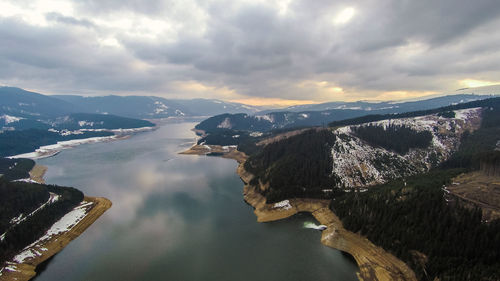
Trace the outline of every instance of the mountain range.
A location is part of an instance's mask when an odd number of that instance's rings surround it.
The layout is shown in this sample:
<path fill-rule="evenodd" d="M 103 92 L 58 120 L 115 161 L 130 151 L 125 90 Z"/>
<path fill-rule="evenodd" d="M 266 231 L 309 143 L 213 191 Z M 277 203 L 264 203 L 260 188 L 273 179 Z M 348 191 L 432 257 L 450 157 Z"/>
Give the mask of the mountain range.
<path fill-rule="evenodd" d="M 111 114 L 130 118 L 149 119 L 172 117 L 209 116 L 225 113 L 243 113 L 252 114 L 261 110 L 261 108 L 237 103 L 225 102 L 213 99 L 173 100 L 150 96 L 102 96 L 90 97 L 71 95 L 44 95 L 13 87 L 0 87 L 0 115 L 6 115 L 26 118 L 31 117 L 35 117 L 39 119 L 48 119 L 63 116 L 72 113 L 80 113 Z"/>
<path fill-rule="evenodd" d="M 331 122 L 341 120 L 376 114 L 394 114 L 414 111 L 427 110 L 452 105 L 490 98 L 494 95 L 457 94 L 416 101 L 400 102 L 380 102 L 376 103 L 368 102 L 336 102 L 313 105 L 304 105 L 286 108 L 286 111 L 275 111 L 271 112 L 263 111 L 253 115 L 246 114 L 242 113 L 238 114 L 221 114 L 207 119 L 196 126 L 196 129 L 211 132 L 227 129 L 247 131 L 257 131 L 262 132 L 271 130 L 292 128 L 296 127 L 319 126 L 324 126 Z"/>

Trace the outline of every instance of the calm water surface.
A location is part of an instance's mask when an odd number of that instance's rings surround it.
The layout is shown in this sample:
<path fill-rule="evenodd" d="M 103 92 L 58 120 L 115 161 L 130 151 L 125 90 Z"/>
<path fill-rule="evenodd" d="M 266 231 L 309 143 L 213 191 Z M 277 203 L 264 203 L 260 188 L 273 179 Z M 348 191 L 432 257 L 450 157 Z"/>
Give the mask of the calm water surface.
<path fill-rule="evenodd" d="M 108 197 L 114 205 L 82 235 L 51 260 L 47 267 L 35 280 L 223 280 L 356 280 L 357 266 L 340 252 L 321 245 L 319 231 L 302 227 L 305 222 L 315 222 L 311 216 L 299 215 L 287 220 L 270 223 L 257 223 L 251 207 L 244 203 L 242 195 L 243 184 L 235 172 L 237 164 L 234 160 L 212 157 L 181 155 L 176 154 L 192 145 L 195 136 L 190 130 L 195 123 L 169 123 L 161 126 L 158 130 L 134 136 L 128 140 L 79 146 L 38 162 L 49 167 L 46 177 L 47 183 L 77 187 L 87 195 Z"/>

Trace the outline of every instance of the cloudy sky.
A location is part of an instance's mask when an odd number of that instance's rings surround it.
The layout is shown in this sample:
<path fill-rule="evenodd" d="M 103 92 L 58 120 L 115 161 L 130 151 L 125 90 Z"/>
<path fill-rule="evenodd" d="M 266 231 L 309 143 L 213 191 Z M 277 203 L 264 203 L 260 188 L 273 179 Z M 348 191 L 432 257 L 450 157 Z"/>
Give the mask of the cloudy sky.
<path fill-rule="evenodd" d="M 361 1 L 287 0 L 202 1 L 198 0 L 74 0 L 0 0 L 0 84 L 20 87 L 48 94 L 120 95 L 154 95 L 170 98 L 215 98 L 257 104 L 289 104 L 343 100 L 396 100 L 452 91 L 459 88 L 498 84 L 500 79 L 500 2 L 496 0 L 372 0 Z"/>

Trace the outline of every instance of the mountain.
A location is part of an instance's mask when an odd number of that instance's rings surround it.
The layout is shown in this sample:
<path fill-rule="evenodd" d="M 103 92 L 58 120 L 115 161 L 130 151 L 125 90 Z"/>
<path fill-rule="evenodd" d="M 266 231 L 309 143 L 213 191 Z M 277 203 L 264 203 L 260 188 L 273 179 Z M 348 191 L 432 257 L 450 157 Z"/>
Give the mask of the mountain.
<path fill-rule="evenodd" d="M 61 130 L 100 130 L 104 129 L 108 130 L 121 129 L 131 129 L 145 127 L 154 127 L 155 125 L 149 121 L 124 117 L 107 114 L 74 113 L 72 114 L 58 118 L 54 121 L 51 124 L 54 129 Z"/>
<path fill-rule="evenodd" d="M 71 113 L 87 113 L 110 114 L 132 118 L 145 119 L 150 119 L 172 117 L 211 116 L 225 113 L 241 113 L 254 114 L 262 108 L 236 103 L 226 102 L 213 99 L 167 99 L 151 96 L 115 96 L 117 95 L 89 97 L 73 95 L 57 95 L 49 96 L 12 87 L 0 87 L 0 116 L 11 116 L 17 118 L 21 117 L 31 119 L 36 118 L 43 119 L 47 119 L 59 117 L 67 115 Z"/>
<path fill-rule="evenodd" d="M 108 96 L 90 97 L 67 95 L 57 95 L 56 98 L 63 100 L 81 107 L 81 112 L 112 114 L 134 118 L 143 118 L 147 119 L 173 117 L 202 116 L 211 116 L 223 113 L 245 113 L 252 114 L 258 111 L 258 108 L 236 103 L 230 103 L 217 100 L 203 99 L 182 100 L 166 99 L 158 97 L 148 96 Z"/>
<path fill-rule="evenodd" d="M 239 168 L 240 174 L 244 174 L 248 185 L 245 190 L 248 194 L 249 190 L 264 196 L 268 206 L 281 206 L 299 198 L 318 198 L 330 200 L 330 208 L 348 231 L 362 235 L 406 263 L 415 273 L 419 280 L 500 280 L 500 235 L 500 218 L 490 220 L 490 208 L 498 209 L 498 172 L 500 165 L 500 153 L 494 151 L 498 148 L 500 132 L 500 97 L 455 105 L 433 110 L 383 115 L 374 115 L 334 122 L 327 129 L 318 127 L 278 133 L 266 132 L 260 137 L 254 137 L 253 146 L 246 143 L 238 145 L 238 149 L 250 156 Z M 454 193 L 454 189 L 466 190 L 467 194 Z M 210 144 L 210 134 L 205 139 L 205 144 Z"/>
<path fill-rule="evenodd" d="M 315 111 L 323 111 L 335 109 L 340 109 L 363 110 L 367 111 L 378 110 L 391 109 L 396 113 L 407 112 L 419 110 L 423 110 L 445 106 L 458 103 L 462 103 L 482 99 L 489 98 L 500 94 L 500 85 L 494 85 L 490 86 L 486 86 L 473 88 L 467 88 L 459 89 L 453 92 L 444 93 L 436 97 L 426 97 L 416 100 L 377 102 L 366 101 L 346 102 L 329 102 L 318 104 L 309 104 L 286 107 L 286 108 L 261 111 L 256 114 L 260 115 L 275 112 L 292 112 Z"/>
<path fill-rule="evenodd" d="M 79 113 L 86 110 L 81 106 L 66 101 L 17 88 L 7 87 L 0 87 L 0 156 L 9 156 L 31 152 L 43 146 L 55 144 L 60 141 L 66 141 L 78 139 L 87 139 L 95 137 L 109 137 L 114 135 L 116 129 L 135 129 L 145 127 L 155 127 L 153 123 L 143 120 L 117 116 L 109 114 Z"/>
<path fill-rule="evenodd" d="M 0 116 L 5 115 L 27 118 L 53 118 L 78 111 L 80 109 L 76 105 L 53 97 L 40 94 L 13 87 L 0 87 Z"/>
<path fill-rule="evenodd" d="M 300 105 L 288 107 L 281 110 L 265 111 L 263 113 L 277 112 L 281 111 L 290 112 L 317 111 L 324 111 L 336 109 L 347 110 L 358 110 L 371 111 L 390 110 L 395 113 L 407 112 L 411 111 L 431 109 L 448 105 L 473 101 L 493 97 L 490 95 L 458 94 L 450 95 L 415 101 L 389 102 L 368 102 L 364 101 L 350 102 L 332 102 L 317 104 Z"/>
<path fill-rule="evenodd" d="M 437 109 L 385 115 L 372 115 L 333 122 L 327 127 L 304 128 L 293 131 L 273 131 L 262 133 L 240 131 L 221 125 L 217 131 L 209 132 L 199 140 L 199 144 L 216 145 L 238 145 L 238 149 L 252 155 L 244 166 L 262 182 L 270 184 L 263 191 L 270 202 L 293 197 L 302 197 L 306 195 L 323 196 L 321 190 L 334 188 L 345 189 L 381 184 L 393 179 L 423 173 L 448 161 L 449 165 L 455 166 L 466 165 L 479 166 L 478 160 L 471 155 L 494 150 L 499 142 L 500 116 L 500 97 L 443 107 Z M 478 136 L 471 144 L 471 136 Z M 312 175 L 323 170 L 324 174 Z"/>
<path fill-rule="evenodd" d="M 192 99 L 188 100 L 174 100 L 178 103 L 188 108 L 190 112 L 194 115 L 198 114 L 200 116 L 212 116 L 217 115 L 223 113 L 227 113 L 234 114 L 239 113 L 254 114 L 261 110 L 260 107 L 247 105 L 243 104 L 210 99 Z"/>
<path fill-rule="evenodd" d="M 345 103 L 328 103 L 317 105 L 306 105 L 291 107 L 292 111 L 281 111 L 262 114 L 251 115 L 245 114 L 225 114 L 212 117 L 198 124 L 195 128 L 208 132 L 213 132 L 222 129 L 228 129 L 248 131 L 258 131 L 262 132 L 277 129 L 313 126 L 323 126 L 331 122 L 375 114 L 392 114 L 422 110 L 427 110 L 455 104 L 465 103 L 477 100 L 481 100 L 492 97 L 489 95 L 461 95 L 463 94 L 433 98 L 425 100 L 397 103 L 386 102 L 376 103 L 361 102 Z M 299 111 L 304 109 L 308 109 L 308 111 Z"/>
<path fill-rule="evenodd" d="M 156 118 L 163 118 L 175 116 L 184 116 L 191 115 L 189 109 L 182 105 L 173 101 L 155 97 L 145 96 L 119 96 L 113 95 L 107 96 L 89 97 L 70 95 L 57 95 L 52 97 L 54 97 L 78 106 L 81 112 L 107 114 L 111 114 L 133 118 L 145 118 L 149 119 Z"/>

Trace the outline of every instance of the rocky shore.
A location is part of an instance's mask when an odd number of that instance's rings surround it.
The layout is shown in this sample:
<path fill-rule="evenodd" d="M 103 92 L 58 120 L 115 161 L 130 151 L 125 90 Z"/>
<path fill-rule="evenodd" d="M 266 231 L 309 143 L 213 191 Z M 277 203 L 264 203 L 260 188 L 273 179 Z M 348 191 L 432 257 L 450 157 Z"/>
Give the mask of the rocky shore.
<path fill-rule="evenodd" d="M 210 145 L 196 145 L 181 154 L 202 155 L 206 155 L 214 151 L 221 153 L 221 157 L 233 159 L 237 160 L 239 164 L 237 172 L 244 183 L 244 200 L 253 207 L 258 222 L 269 222 L 287 218 L 301 212 L 307 212 L 312 214 L 319 223 L 328 227 L 322 233 L 321 242 L 327 246 L 350 254 L 355 260 L 359 268 L 358 278 L 362 281 L 383 281 L 387 280 L 416 281 L 417 279 L 413 271 L 403 262 L 383 249 L 375 245 L 361 235 L 347 231 L 343 226 L 341 221 L 329 208 L 330 200 L 311 199 L 303 198 L 293 198 L 273 204 L 267 204 L 265 197 L 258 192 L 259 186 L 254 186 L 249 184 L 253 177 L 253 175 L 244 169 L 244 163 L 248 156 L 234 149 L 224 151 L 223 147 Z"/>

